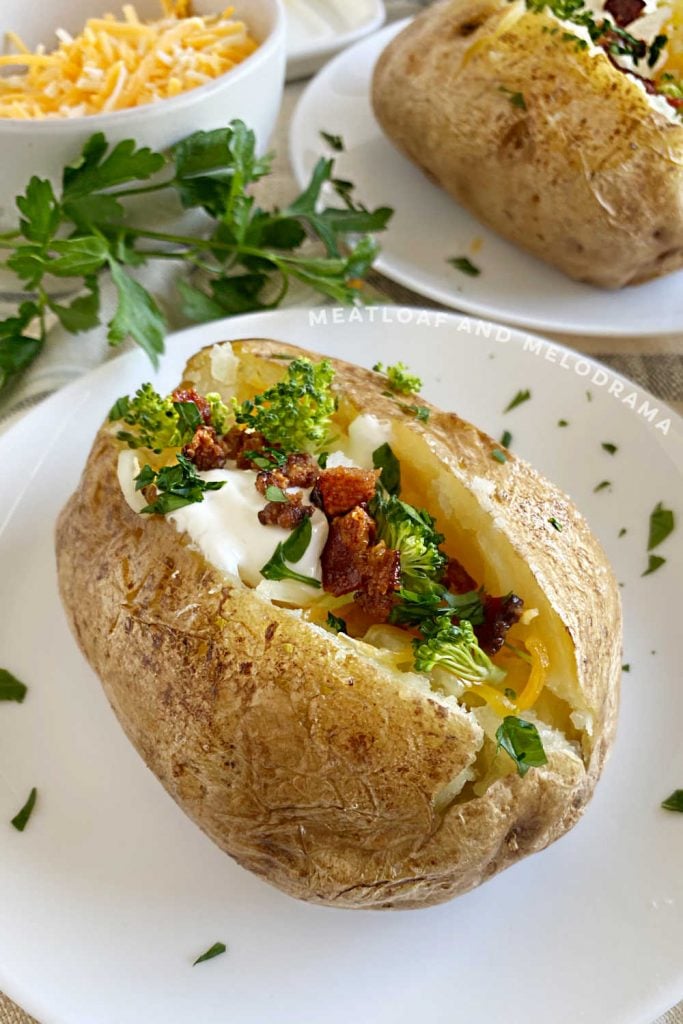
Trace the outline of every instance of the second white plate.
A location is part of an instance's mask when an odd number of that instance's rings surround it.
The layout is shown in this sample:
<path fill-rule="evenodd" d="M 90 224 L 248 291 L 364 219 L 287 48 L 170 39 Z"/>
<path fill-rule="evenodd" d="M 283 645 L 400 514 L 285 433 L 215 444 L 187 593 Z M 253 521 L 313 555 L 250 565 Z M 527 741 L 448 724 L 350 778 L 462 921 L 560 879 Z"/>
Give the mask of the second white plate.
<path fill-rule="evenodd" d="M 383 135 L 373 115 L 369 98 L 373 66 L 386 45 L 407 22 L 390 26 L 351 47 L 326 66 L 304 92 L 292 121 L 290 141 L 293 169 L 300 185 L 307 181 L 321 150 L 320 130 L 342 136 L 346 150 L 337 157 L 336 175 L 356 183 L 359 198 L 369 206 L 391 206 L 396 210 L 389 229 L 381 237 L 382 253 L 376 265 L 383 273 L 407 287 L 451 307 L 517 325 L 574 334 L 630 336 L 668 333 L 683 330 L 683 271 L 649 283 L 616 291 L 606 291 L 573 281 L 556 270 L 511 245 L 480 224 L 396 150 Z M 448 264 L 449 257 L 467 257 L 482 271 L 478 277 L 466 276 Z"/>
<path fill-rule="evenodd" d="M 383 0 L 284 0 L 287 19 L 287 80 L 291 81 L 311 75 L 326 63 L 332 56 L 380 27 L 386 18 Z"/>

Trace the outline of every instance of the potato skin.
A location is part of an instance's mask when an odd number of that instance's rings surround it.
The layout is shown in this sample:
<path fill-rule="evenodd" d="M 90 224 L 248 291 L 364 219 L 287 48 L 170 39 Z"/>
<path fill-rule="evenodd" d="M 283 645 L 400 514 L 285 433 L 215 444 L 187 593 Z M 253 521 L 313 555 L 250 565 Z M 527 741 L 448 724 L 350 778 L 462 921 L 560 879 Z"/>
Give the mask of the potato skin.
<path fill-rule="evenodd" d="M 451 711 L 420 691 L 408 692 L 389 673 L 338 638 L 269 603 L 219 574 L 161 517 L 140 518 L 126 504 L 116 478 L 117 444 L 107 423 L 98 434 L 78 488 L 58 518 L 56 543 L 60 592 L 71 628 L 131 742 L 179 805 L 221 847 L 244 866 L 297 898 L 348 908 L 410 908 L 441 902 L 468 890 L 525 855 L 545 847 L 575 823 L 592 792 L 614 732 L 618 691 L 621 625 L 618 590 L 601 549 L 568 499 L 512 454 L 504 467 L 491 458 L 492 440 L 452 414 L 433 410 L 428 425 L 409 418 L 410 428 L 427 436 L 447 472 L 493 480 L 501 527 L 528 556 L 575 643 L 579 682 L 596 707 L 595 743 L 586 764 L 562 751 L 550 752 L 548 766 L 498 780 L 480 797 L 436 811 L 433 799 L 472 758 L 480 741 L 476 725 L 467 713 Z M 380 417 L 398 415 L 379 375 L 334 360 L 337 390 Z M 542 524 L 553 512 L 570 522 L 575 541 L 561 552 Z M 234 343 L 238 352 L 307 354 L 292 346 L 261 340 Z"/>
<path fill-rule="evenodd" d="M 617 288 L 670 273 L 683 266 L 683 129 L 652 108 L 638 84 L 613 66 L 605 54 L 594 56 L 563 37 L 562 25 L 550 15 L 527 12 L 500 34 L 491 36 L 511 9 L 507 0 L 442 0 L 424 11 L 386 47 L 374 70 L 373 103 L 378 121 L 391 142 L 489 228 L 574 278 L 607 288 Z M 514 93 L 521 93 L 526 110 L 510 101 Z"/>

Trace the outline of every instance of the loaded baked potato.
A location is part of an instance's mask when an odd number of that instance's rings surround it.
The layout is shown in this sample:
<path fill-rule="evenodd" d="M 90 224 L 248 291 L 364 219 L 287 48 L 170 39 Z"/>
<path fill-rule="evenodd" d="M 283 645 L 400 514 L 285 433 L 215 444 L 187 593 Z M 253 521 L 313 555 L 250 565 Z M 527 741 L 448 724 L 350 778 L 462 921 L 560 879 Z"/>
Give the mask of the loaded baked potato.
<path fill-rule="evenodd" d="M 131 741 L 172 796 L 202 829 L 241 864 L 295 897 L 343 907 L 412 908 L 450 899 L 559 837 L 578 820 L 601 771 L 616 725 L 621 638 L 620 602 L 614 579 L 598 543 L 567 497 L 473 426 L 414 397 L 420 382 L 400 366 L 370 371 L 274 341 L 247 340 L 206 348 L 189 361 L 181 387 L 164 399 L 148 385 L 116 403 L 96 439 L 78 488 L 59 517 L 56 538 L 60 591 L 71 627 Z"/>
<path fill-rule="evenodd" d="M 502 236 L 581 281 L 612 288 L 644 281 L 683 268 L 683 0 L 605 0 L 537 0 L 442 0 L 427 9 L 388 44 L 374 71 L 373 106 L 381 127 L 394 144 L 469 211 Z"/>

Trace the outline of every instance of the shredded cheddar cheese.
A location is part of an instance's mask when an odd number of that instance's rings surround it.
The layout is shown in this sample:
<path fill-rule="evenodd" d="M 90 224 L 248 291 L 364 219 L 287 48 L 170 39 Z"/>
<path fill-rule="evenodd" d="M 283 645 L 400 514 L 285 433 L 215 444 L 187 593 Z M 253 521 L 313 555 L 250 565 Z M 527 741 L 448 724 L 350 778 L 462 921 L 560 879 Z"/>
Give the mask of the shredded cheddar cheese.
<path fill-rule="evenodd" d="M 524 689 L 518 697 L 516 703 L 518 710 L 522 711 L 530 709 L 536 702 L 545 684 L 547 671 L 550 663 L 546 648 L 542 641 L 536 637 L 530 636 L 524 643 L 532 657 L 532 665 L 529 677 Z"/>
<path fill-rule="evenodd" d="M 62 29 L 57 30 L 58 48 L 48 53 L 41 45 L 32 53 L 15 33 L 7 33 L 6 40 L 15 52 L 0 56 L 0 68 L 25 68 L 0 77 L 0 117 L 30 119 L 74 117 L 133 108 L 174 96 L 207 83 L 231 70 L 258 48 L 244 23 L 233 19 L 234 8 L 229 7 L 219 15 L 196 16 L 192 12 L 191 0 L 161 0 L 164 16 L 153 22 L 141 22 L 132 4 L 123 5 L 123 21 L 110 14 L 88 20 L 82 32 L 74 37 Z"/>

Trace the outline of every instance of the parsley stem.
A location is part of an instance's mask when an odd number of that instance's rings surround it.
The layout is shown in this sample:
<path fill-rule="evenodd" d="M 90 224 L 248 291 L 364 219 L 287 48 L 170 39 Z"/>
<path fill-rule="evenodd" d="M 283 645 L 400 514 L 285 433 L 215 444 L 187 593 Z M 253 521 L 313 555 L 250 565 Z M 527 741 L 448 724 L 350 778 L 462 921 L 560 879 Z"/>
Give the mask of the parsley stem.
<path fill-rule="evenodd" d="M 162 182 L 152 185 L 121 190 L 109 193 L 114 198 L 126 197 L 155 192 L 171 187 L 176 184 L 175 177 Z"/>

